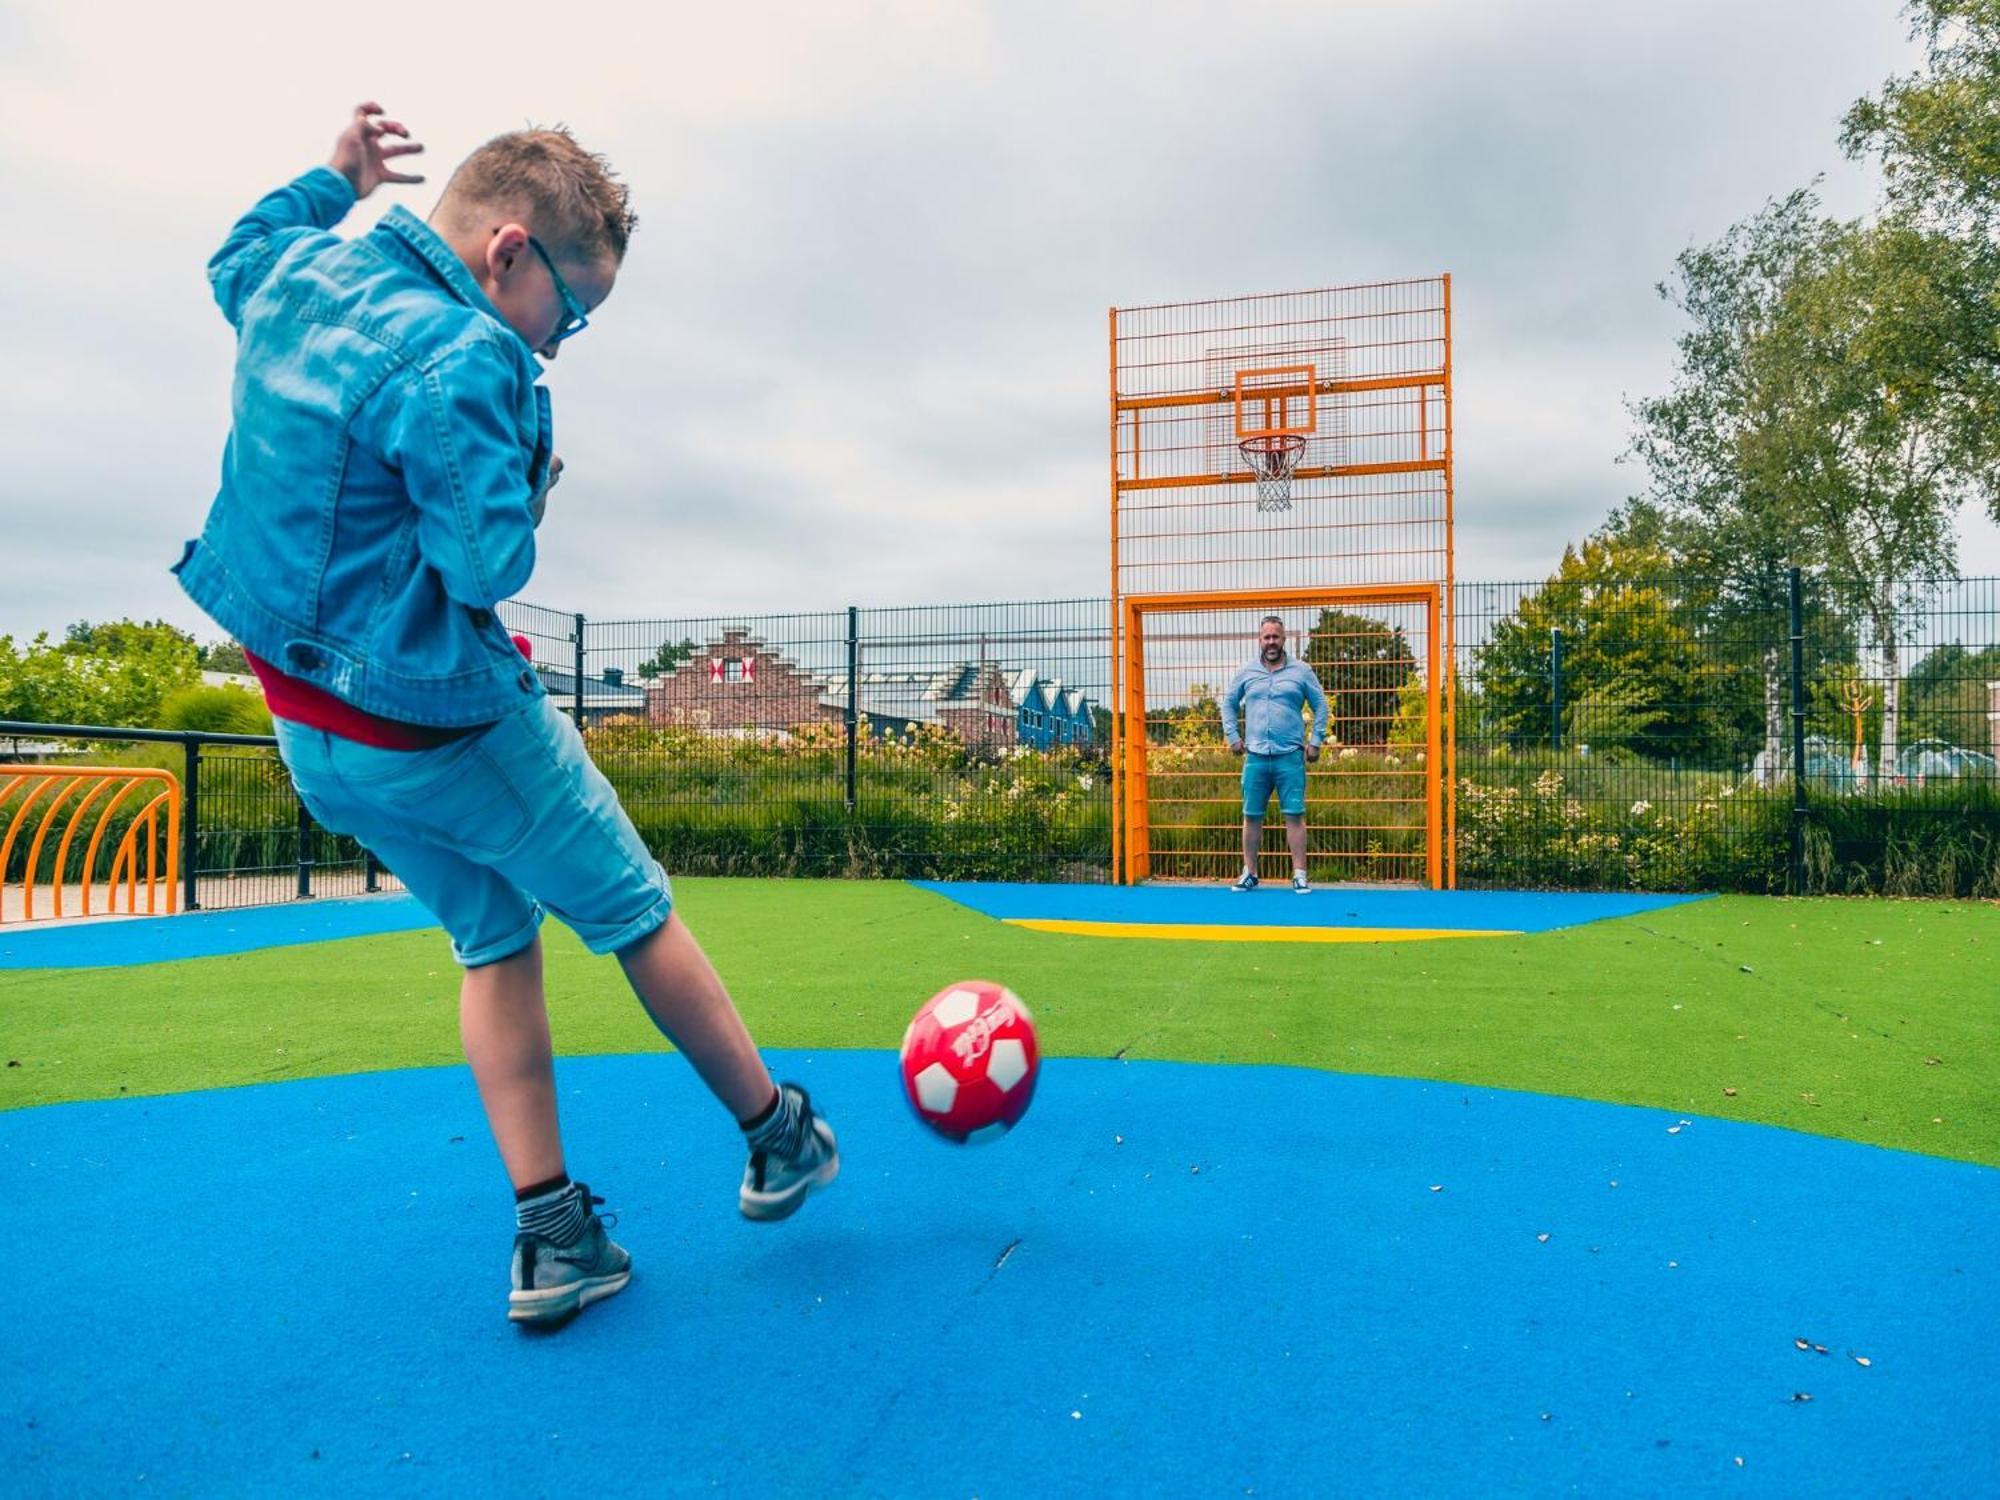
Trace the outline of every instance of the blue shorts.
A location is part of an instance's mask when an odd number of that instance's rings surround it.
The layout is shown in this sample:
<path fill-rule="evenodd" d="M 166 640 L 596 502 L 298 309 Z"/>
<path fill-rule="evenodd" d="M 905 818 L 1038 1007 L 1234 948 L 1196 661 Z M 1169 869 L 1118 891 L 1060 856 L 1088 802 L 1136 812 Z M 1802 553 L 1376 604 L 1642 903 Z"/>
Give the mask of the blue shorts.
<path fill-rule="evenodd" d="M 1281 814 L 1297 816 L 1306 812 L 1306 775 L 1303 749 L 1279 754 L 1245 753 L 1242 775 L 1244 814 L 1247 818 L 1261 818 L 1265 816 L 1269 800 L 1273 792 L 1277 793 Z"/>
<path fill-rule="evenodd" d="M 322 826 L 358 839 L 446 927 L 457 962 L 469 968 L 497 962 L 530 946 L 547 909 L 572 928 L 595 954 L 628 949 L 666 923 L 672 911 L 667 874 L 648 851 L 605 777 L 590 761 L 574 724 L 544 696 L 482 731 L 432 750 L 383 750 L 281 720 L 276 725 L 281 754 L 302 800 Z"/>

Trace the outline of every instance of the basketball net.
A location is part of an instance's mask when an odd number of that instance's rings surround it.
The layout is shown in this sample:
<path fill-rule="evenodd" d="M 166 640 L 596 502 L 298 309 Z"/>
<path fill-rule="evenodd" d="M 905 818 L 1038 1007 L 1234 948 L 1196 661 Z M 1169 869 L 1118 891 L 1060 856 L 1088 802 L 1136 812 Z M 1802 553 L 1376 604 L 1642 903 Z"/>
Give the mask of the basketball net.
<path fill-rule="evenodd" d="M 1255 435 L 1240 441 L 1239 449 L 1255 474 L 1258 512 L 1287 512 L 1291 507 L 1291 486 L 1293 475 L 1306 448 L 1306 440 L 1301 434 L 1281 432 Z"/>

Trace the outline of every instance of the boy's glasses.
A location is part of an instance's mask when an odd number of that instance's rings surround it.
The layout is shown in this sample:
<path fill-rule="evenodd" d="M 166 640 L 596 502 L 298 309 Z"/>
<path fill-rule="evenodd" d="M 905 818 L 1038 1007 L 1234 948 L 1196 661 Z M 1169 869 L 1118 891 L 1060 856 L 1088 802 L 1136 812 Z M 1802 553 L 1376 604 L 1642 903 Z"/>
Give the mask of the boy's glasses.
<path fill-rule="evenodd" d="M 564 319 L 549 340 L 549 344 L 559 344 L 589 326 L 585 309 L 569 288 L 557 270 L 551 257 L 538 240 L 531 235 L 527 241 L 546 267 L 563 307 Z"/>

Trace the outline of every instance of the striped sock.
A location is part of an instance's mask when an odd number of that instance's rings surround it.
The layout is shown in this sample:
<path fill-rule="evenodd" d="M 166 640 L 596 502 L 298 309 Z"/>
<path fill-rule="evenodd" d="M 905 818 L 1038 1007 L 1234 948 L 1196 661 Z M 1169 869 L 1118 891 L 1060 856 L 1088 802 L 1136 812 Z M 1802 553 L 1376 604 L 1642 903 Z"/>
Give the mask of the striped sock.
<path fill-rule="evenodd" d="M 568 1247 L 581 1238 L 589 1215 L 589 1205 L 583 1189 L 565 1176 L 557 1181 L 535 1185 L 517 1193 L 517 1226 L 521 1232 L 534 1234 L 559 1247 Z"/>
<path fill-rule="evenodd" d="M 743 1127 L 749 1149 L 754 1153 L 763 1152 L 788 1160 L 798 1157 L 804 1149 L 807 1122 L 802 1093 L 794 1086 L 780 1085 L 774 1102 L 761 1117 Z"/>

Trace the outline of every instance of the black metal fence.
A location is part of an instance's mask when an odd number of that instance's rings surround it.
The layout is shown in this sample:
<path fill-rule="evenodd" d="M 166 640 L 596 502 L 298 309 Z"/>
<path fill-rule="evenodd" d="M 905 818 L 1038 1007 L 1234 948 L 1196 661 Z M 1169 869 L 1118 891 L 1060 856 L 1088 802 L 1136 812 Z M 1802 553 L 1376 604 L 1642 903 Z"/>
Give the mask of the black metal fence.
<path fill-rule="evenodd" d="M 2000 579 L 1916 581 L 1860 598 L 1778 568 L 1756 586 L 1677 575 L 1593 578 L 1586 566 L 1542 583 L 1460 585 L 1455 601 L 1456 865 L 1462 886 L 2000 894 Z M 502 609 L 556 699 L 580 720 L 593 756 L 668 869 L 698 874 L 1108 880 L 1111 850 L 1109 602 L 1080 600 L 604 622 L 518 603 Z M 0 724 L 0 735 L 89 740 L 111 754 L 177 771 L 187 791 L 189 904 L 228 905 L 378 888 L 386 879 L 363 851 L 305 818 L 267 738 Z M 1337 683 L 1333 754 L 1365 768 L 1377 757 L 1407 781 L 1423 734 L 1425 654 L 1363 610 L 1289 620 L 1297 655 L 1366 669 Z M 1186 672 L 1148 702 L 1148 730 L 1174 736 L 1213 713 L 1214 673 Z M 1226 807 L 1207 825 L 1179 833 L 1192 859 L 1232 859 L 1236 818 Z M 1367 825 L 1386 850 L 1421 836 L 1420 812 L 1398 808 L 1326 822 Z M 1344 796 L 1368 779 L 1323 777 L 1314 795 Z"/>
<path fill-rule="evenodd" d="M 1458 859 L 1462 883 L 1615 888 L 2000 894 L 2000 716 L 2000 579 L 1905 581 L 1873 598 L 1847 596 L 1813 576 L 1776 568 L 1758 585 L 1669 574 L 1641 579 L 1576 576 L 1536 585 L 1467 584 L 1458 591 Z"/>
<path fill-rule="evenodd" d="M 690 873 L 1099 880 L 1109 875 L 1109 610 L 1105 600 L 1082 600 L 598 623 L 582 625 L 584 675 L 544 670 L 545 680 L 583 722 L 593 758 L 612 780 L 644 836 L 671 869 Z"/>
<path fill-rule="evenodd" d="M 398 886 L 357 842 L 316 825 L 297 797 L 271 737 L 0 721 L 0 756 L 55 765 L 81 763 L 165 770 L 177 777 L 182 791 L 181 909 L 248 907 L 304 897 L 354 895 Z M 0 876 L 0 884 L 21 882 L 28 873 L 29 839 L 16 839 Z M 80 839 L 70 843 L 60 878 L 69 884 L 80 880 L 90 844 Z M 37 876 L 46 885 L 56 874 L 53 850 L 38 863 Z M 32 813 L 44 814 L 56 797 L 46 791 Z M 0 801 L 0 828 L 14 809 Z"/>

